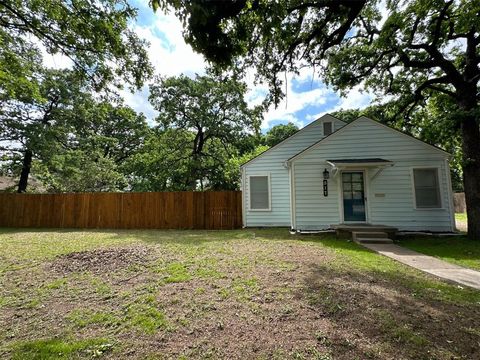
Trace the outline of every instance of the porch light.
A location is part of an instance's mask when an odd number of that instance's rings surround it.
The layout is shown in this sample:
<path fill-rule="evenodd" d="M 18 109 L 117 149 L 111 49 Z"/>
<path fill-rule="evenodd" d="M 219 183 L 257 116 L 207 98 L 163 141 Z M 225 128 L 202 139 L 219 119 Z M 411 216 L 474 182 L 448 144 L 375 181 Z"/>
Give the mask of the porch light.
<path fill-rule="evenodd" d="M 323 177 L 325 180 L 329 179 L 329 171 L 325 168 L 323 172 Z"/>

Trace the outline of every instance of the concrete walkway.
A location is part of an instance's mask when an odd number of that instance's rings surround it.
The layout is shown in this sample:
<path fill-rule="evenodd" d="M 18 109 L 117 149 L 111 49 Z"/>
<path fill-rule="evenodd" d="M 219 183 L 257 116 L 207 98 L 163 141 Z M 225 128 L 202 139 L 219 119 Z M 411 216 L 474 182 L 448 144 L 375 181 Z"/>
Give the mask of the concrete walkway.
<path fill-rule="evenodd" d="M 362 243 L 361 245 L 383 255 L 420 270 L 434 275 L 438 277 L 480 290 L 480 272 L 449 263 L 427 255 L 421 254 L 412 250 L 404 248 L 400 246 L 392 244 L 376 244 Z"/>

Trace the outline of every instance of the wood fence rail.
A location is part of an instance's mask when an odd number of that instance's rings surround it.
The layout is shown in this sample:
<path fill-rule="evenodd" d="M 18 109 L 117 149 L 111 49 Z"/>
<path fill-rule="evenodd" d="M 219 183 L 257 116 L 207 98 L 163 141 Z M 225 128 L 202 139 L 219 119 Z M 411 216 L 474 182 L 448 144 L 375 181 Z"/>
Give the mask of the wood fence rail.
<path fill-rule="evenodd" d="M 0 193 L 0 227 L 77 228 L 105 228 L 144 229 L 228 229 L 241 228 L 242 222 L 241 191 L 213 191 L 211 192 L 159 192 L 137 193 L 83 193 L 61 194 L 22 194 Z"/>

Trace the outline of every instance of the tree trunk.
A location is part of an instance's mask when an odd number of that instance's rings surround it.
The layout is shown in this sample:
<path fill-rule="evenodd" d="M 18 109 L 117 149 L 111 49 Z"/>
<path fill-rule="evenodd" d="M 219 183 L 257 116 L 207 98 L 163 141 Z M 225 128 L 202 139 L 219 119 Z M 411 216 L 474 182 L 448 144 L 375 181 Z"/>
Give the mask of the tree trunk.
<path fill-rule="evenodd" d="M 26 192 L 32 161 L 32 157 L 33 155 L 31 150 L 27 149 L 25 152 L 24 156 L 22 169 L 17 191 L 18 193 L 22 193 Z"/>
<path fill-rule="evenodd" d="M 467 211 L 468 227 L 468 237 L 471 239 L 480 240 L 480 135 L 479 124 L 475 115 L 473 115 L 473 111 L 468 111 L 461 124 L 463 159 L 463 168 L 464 188 Z"/>

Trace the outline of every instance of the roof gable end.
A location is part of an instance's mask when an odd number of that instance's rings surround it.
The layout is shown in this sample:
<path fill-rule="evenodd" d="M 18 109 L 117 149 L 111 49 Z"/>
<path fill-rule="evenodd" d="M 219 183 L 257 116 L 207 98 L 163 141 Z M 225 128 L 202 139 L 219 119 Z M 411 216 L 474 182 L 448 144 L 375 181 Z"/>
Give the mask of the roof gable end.
<path fill-rule="evenodd" d="M 309 129 L 316 124 L 323 121 L 335 121 L 347 124 L 346 122 L 333 116 L 329 114 L 325 114 L 310 123 L 301 129 L 300 129 L 292 135 L 274 146 L 266 150 L 255 157 L 246 162 L 241 165 L 241 168 L 251 163 L 260 158 L 264 155 L 271 152 L 280 147 L 299 135 L 301 135 L 304 131 Z"/>
<path fill-rule="evenodd" d="M 344 126 L 340 129 L 333 133 L 320 140 L 288 159 L 288 163 L 302 156 L 307 153 L 311 150 L 325 143 L 334 138 L 339 136 L 350 129 L 354 126 L 364 121 L 371 123 L 386 129 L 400 136 L 405 137 L 421 144 L 428 149 L 436 151 L 441 153 L 446 156 L 452 156 L 448 152 L 438 147 L 425 142 L 411 135 L 405 133 L 401 131 L 379 122 L 364 116 L 361 116 Z"/>

